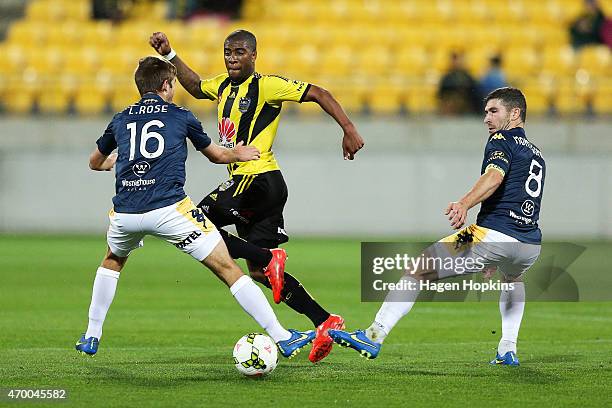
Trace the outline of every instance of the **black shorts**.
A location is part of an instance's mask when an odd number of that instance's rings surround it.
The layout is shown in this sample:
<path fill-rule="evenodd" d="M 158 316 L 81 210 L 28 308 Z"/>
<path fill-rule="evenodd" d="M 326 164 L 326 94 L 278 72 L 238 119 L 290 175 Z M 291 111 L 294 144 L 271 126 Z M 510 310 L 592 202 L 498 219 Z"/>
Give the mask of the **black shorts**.
<path fill-rule="evenodd" d="M 240 237 L 263 248 L 275 248 L 289 239 L 284 229 L 284 221 L 282 213 L 288 196 L 288 192 L 286 184 L 280 170 L 276 170 L 254 175 L 235 175 L 220 185 L 203 199 L 198 205 L 212 222 L 218 227 L 234 224 Z"/>

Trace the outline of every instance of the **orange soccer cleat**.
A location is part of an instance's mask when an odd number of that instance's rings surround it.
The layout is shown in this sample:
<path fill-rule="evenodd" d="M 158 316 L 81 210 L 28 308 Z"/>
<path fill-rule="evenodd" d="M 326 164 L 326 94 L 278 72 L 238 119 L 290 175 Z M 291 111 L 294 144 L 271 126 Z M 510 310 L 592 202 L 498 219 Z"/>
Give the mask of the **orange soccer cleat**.
<path fill-rule="evenodd" d="M 281 293 L 284 286 L 284 272 L 287 255 L 286 251 L 282 248 L 269 249 L 272 253 L 272 258 L 268 265 L 264 269 L 264 273 L 270 282 L 273 294 L 274 302 L 278 305 L 282 300 L 282 295 Z"/>
<path fill-rule="evenodd" d="M 313 363 L 317 363 L 326 357 L 331 351 L 333 344 L 333 340 L 328 333 L 328 329 L 343 330 L 345 327 L 343 318 L 338 315 L 330 314 L 327 320 L 318 326 L 316 330 L 316 336 L 308 359 Z"/>

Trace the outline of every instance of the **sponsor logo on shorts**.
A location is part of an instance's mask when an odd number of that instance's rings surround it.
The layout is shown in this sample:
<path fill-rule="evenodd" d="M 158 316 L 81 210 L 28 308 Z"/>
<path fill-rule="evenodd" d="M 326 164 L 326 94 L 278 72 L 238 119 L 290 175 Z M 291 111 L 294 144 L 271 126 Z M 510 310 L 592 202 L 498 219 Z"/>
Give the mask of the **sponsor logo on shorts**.
<path fill-rule="evenodd" d="M 277 233 L 283 235 L 287 236 L 287 235 L 286 231 L 282 228 L 281 227 L 277 227 Z"/>
<path fill-rule="evenodd" d="M 198 231 L 193 231 L 195 232 L 190 233 L 190 235 L 182 241 L 178 243 L 174 244 L 177 248 L 182 249 L 183 249 L 193 242 L 202 235 L 202 233 Z"/>
<path fill-rule="evenodd" d="M 250 223 L 249 222 L 249 220 L 241 214 L 238 210 L 234 209 L 229 209 L 230 213 L 237 218 L 242 222 L 246 224 Z"/>
<path fill-rule="evenodd" d="M 235 180 L 232 179 L 228 180 L 219 185 L 218 190 L 221 192 L 225 191 L 232 187 L 234 185 L 234 181 Z"/>
<path fill-rule="evenodd" d="M 136 176 L 141 177 L 145 175 L 150 169 L 150 165 L 148 162 L 144 161 L 140 161 L 140 162 L 134 164 L 132 168 L 133 171 Z"/>
<path fill-rule="evenodd" d="M 521 210 L 525 215 L 529 217 L 533 215 L 534 214 L 535 206 L 534 202 L 530 200 L 525 200 L 521 206 Z"/>

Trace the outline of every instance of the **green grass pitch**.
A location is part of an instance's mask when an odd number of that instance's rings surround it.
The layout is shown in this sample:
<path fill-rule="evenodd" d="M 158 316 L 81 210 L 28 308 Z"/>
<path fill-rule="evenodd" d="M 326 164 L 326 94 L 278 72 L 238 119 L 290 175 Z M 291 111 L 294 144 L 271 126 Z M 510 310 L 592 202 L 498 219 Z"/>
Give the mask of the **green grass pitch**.
<path fill-rule="evenodd" d="M 612 402 L 612 303 L 530 303 L 526 306 L 519 346 L 520 368 L 488 366 L 498 340 L 500 322 L 497 303 L 419 303 L 388 337 L 378 360 L 366 361 L 351 350 L 336 347 L 328 358 L 316 366 L 308 362 L 306 350 L 292 360 L 282 360 L 271 376 L 257 380 L 241 377 L 232 365 L 231 352 L 234 342 L 245 333 L 261 329 L 241 310 L 226 288 L 210 272 L 169 245 L 148 237 L 145 247 L 134 253 L 122 275 L 114 302 L 107 317 L 99 354 L 93 359 L 76 354 L 73 347 L 78 336 L 85 329 L 93 275 L 105 249 L 104 237 L 18 236 L 1 235 L 0 244 L 0 387 L 67 389 L 66 406 L 299 406 L 315 403 L 327 406 L 493 406 L 605 406 Z M 360 302 L 359 242 L 352 240 L 293 240 L 286 246 L 290 254 L 287 267 L 328 310 L 344 315 L 349 329 L 368 326 L 379 305 Z M 589 250 L 574 267 L 609 270 L 609 243 L 590 244 Z M 310 329 L 309 321 L 281 304 L 274 308 L 285 327 Z M 12 402 L 0 399 L 0 406 L 17 406 Z"/>

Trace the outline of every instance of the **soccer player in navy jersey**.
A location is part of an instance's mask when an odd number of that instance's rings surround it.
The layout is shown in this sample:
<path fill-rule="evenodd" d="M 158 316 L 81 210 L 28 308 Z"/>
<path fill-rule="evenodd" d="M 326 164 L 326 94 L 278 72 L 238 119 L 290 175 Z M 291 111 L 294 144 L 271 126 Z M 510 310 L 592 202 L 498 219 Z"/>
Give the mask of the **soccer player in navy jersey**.
<path fill-rule="evenodd" d="M 519 365 L 516 346 L 525 303 L 525 290 L 522 276 L 536 261 L 540 253 L 541 233 L 538 223 L 545 176 L 545 162 L 540 150 L 526 137 L 524 126 L 527 108 L 525 98 L 521 91 L 515 88 L 504 87 L 494 90 L 485 99 L 485 121 L 489 134 L 481 170 L 481 176 L 472 188 L 458 201 L 450 203 L 445 211 L 453 229 L 461 229 L 464 225 L 468 210 L 477 205 L 482 204 L 475 223 L 427 248 L 423 254 L 429 257 L 446 259 L 449 255 L 461 260 L 477 260 L 469 272 L 483 272 L 488 277 L 496 268 L 501 274 L 504 282 L 515 289 L 502 290 L 499 303 L 502 323 L 502 336 L 499 343 L 496 357 L 490 364 L 507 365 Z M 355 349 L 367 358 L 374 358 L 378 355 L 383 341 L 400 319 L 410 311 L 417 297 L 422 281 L 435 281 L 463 273 L 435 262 L 433 266 L 422 266 L 404 275 L 395 289 L 390 291 L 371 325 L 366 331 L 360 330 L 350 333 L 338 330 L 329 330 L 329 334 L 337 343 Z"/>
<path fill-rule="evenodd" d="M 142 99 L 114 116 L 103 135 L 97 141 L 97 147 L 90 156 L 90 169 L 102 171 L 116 167 L 116 194 L 113 200 L 113 208 L 109 213 L 110 224 L 107 234 L 108 249 L 94 280 L 87 330 L 76 343 L 77 351 L 90 355 L 96 355 L 106 314 L 113 300 L 119 276 L 131 252 L 143 245 L 143 238 L 148 235 L 156 236 L 172 244 L 207 267 L 230 288 L 232 294 L 245 311 L 255 319 L 274 340 L 285 357 L 290 357 L 314 339 L 315 331 L 300 332 L 283 328 L 261 290 L 249 277 L 245 275 L 231 257 L 218 230 L 184 192 L 187 139 L 212 162 L 225 164 L 255 160 L 261 156 L 257 148 L 239 143 L 231 149 L 214 144 L 203 130 L 201 124 L 191 112 L 172 103 L 176 82 L 176 67 L 161 57 L 147 57 L 140 60 L 135 73 L 135 81 Z"/>

